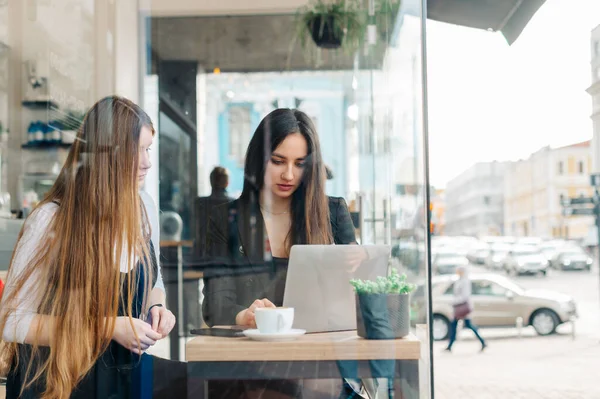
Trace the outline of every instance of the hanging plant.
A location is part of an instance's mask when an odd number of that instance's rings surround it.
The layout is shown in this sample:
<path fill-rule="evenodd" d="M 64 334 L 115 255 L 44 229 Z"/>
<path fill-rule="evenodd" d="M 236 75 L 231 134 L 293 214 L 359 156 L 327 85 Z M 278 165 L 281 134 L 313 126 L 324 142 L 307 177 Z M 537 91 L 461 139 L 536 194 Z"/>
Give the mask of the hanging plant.
<path fill-rule="evenodd" d="M 317 47 L 325 49 L 336 49 L 341 48 L 352 54 L 363 45 L 367 27 L 369 23 L 381 26 L 386 30 L 390 30 L 389 21 L 393 21 L 398 11 L 400 0 L 374 0 L 375 16 L 369 16 L 367 3 L 360 0 L 313 0 L 310 4 L 298 9 L 296 16 L 297 36 L 303 48 L 307 48 L 310 38 Z"/>
<path fill-rule="evenodd" d="M 306 48 L 308 41 L 312 39 L 317 47 L 328 49 L 336 49 L 344 46 L 345 48 L 358 47 L 363 42 L 366 21 L 360 11 L 358 2 L 354 0 L 335 0 L 331 3 L 324 0 L 315 0 L 313 3 L 299 9 L 297 13 L 297 35 L 303 48 Z"/>

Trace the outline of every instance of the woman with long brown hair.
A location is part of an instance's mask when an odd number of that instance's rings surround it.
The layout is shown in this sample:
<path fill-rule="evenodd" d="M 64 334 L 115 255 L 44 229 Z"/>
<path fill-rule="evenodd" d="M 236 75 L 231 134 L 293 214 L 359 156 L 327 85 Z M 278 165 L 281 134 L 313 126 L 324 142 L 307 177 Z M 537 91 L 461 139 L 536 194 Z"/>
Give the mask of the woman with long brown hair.
<path fill-rule="evenodd" d="M 155 133 L 151 120 L 139 106 L 124 98 L 113 96 L 100 100 L 87 113 L 66 161 L 53 187 L 25 222 L 14 252 L 0 309 L 0 330 L 4 333 L 0 342 L 0 363 L 8 369 L 7 394 L 9 398 L 41 398 L 140 397 L 142 389 L 139 370 L 145 350 L 169 334 L 175 323 L 174 315 L 166 309 L 164 289 L 157 259 L 159 232 L 150 225 L 157 217 L 156 208 L 149 198 L 138 191 L 150 166 L 148 152 Z"/>

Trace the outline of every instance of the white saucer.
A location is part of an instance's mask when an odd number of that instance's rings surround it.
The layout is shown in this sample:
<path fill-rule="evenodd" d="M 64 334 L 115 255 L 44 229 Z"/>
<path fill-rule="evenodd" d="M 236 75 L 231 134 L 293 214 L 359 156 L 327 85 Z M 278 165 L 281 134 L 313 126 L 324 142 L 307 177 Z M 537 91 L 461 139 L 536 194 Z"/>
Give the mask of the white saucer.
<path fill-rule="evenodd" d="M 257 329 L 251 329 L 245 330 L 243 332 L 245 336 L 251 339 L 259 341 L 288 341 L 293 340 L 305 334 L 307 330 L 299 329 L 292 329 L 285 332 L 275 333 L 262 333 Z"/>

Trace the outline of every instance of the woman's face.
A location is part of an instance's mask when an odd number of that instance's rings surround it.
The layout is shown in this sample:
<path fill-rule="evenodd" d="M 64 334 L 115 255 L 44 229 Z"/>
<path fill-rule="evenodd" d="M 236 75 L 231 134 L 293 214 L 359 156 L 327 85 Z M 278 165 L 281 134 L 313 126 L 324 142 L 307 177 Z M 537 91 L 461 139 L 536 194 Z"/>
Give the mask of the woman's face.
<path fill-rule="evenodd" d="M 139 146 L 139 153 L 138 176 L 138 180 L 139 184 L 143 183 L 148 172 L 151 167 L 150 157 L 149 153 L 153 140 L 152 130 L 148 126 L 143 126 L 140 133 Z"/>
<path fill-rule="evenodd" d="M 264 189 L 267 193 L 271 193 L 275 196 L 281 198 L 289 198 L 296 190 L 301 183 L 305 164 L 308 153 L 308 147 L 305 138 L 299 133 L 293 133 L 285 138 L 280 144 L 272 153 L 265 170 Z"/>

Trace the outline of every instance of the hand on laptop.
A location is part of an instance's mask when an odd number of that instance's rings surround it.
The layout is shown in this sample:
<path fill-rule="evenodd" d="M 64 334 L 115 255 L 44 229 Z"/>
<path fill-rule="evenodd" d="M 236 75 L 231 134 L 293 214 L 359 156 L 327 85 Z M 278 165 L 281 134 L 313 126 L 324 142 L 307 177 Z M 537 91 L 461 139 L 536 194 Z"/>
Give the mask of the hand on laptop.
<path fill-rule="evenodd" d="M 239 312 L 236 316 L 236 324 L 240 326 L 248 327 L 252 328 L 256 328 L 255 316 L 254 312 L 257 308 L 261 308 L 268 307 L 273 308 L 277 307 L 269 300 L 265 298 L 255 300 L 252 305 L 248 308 Z"/>

